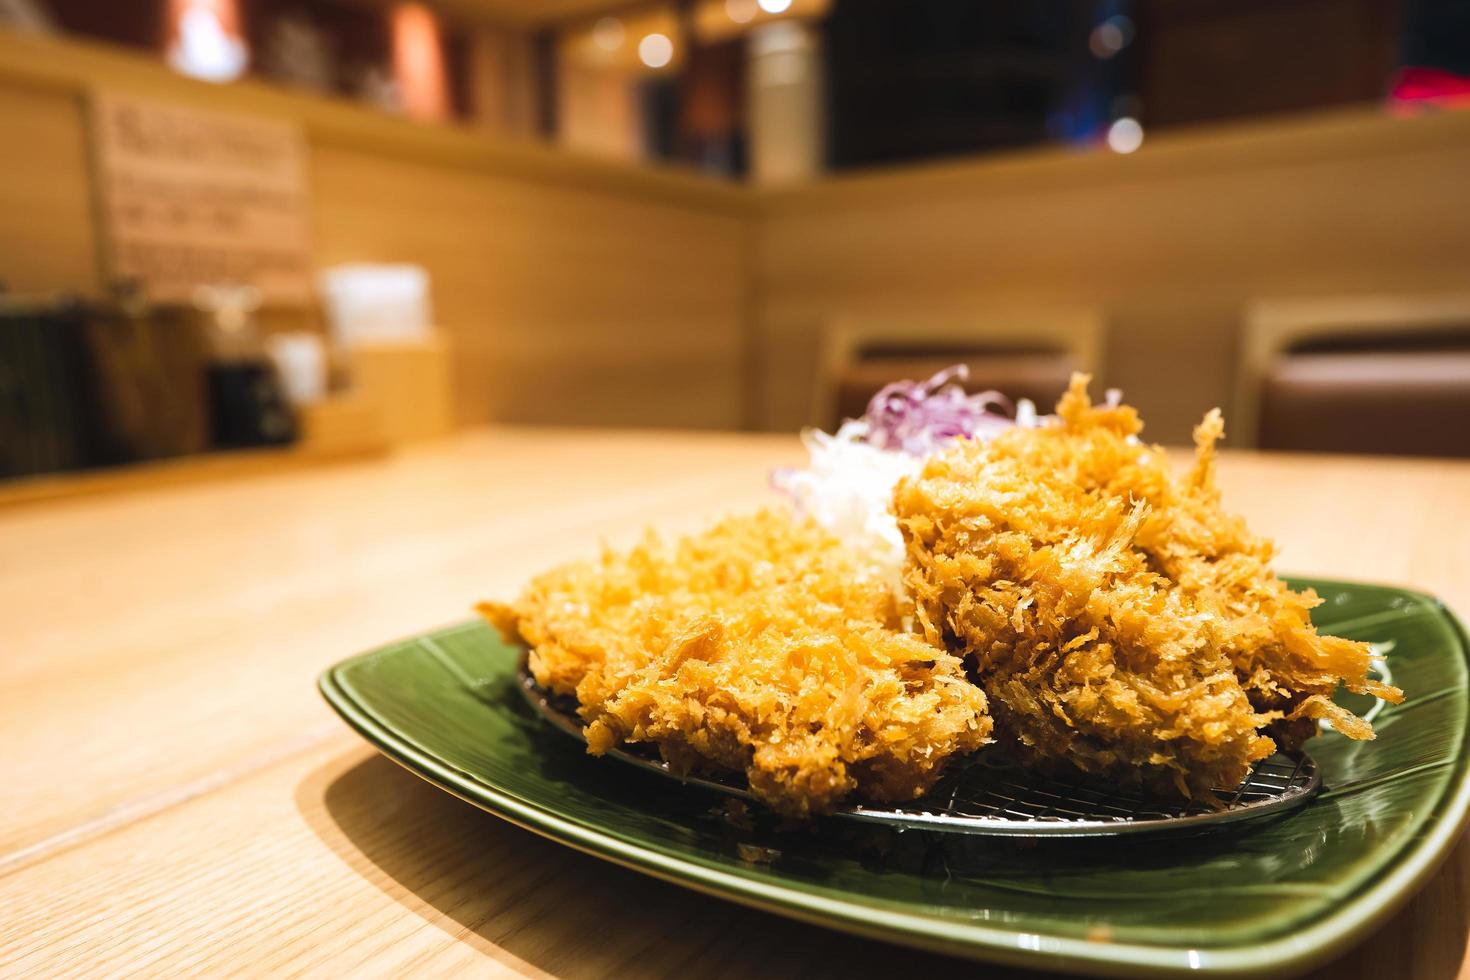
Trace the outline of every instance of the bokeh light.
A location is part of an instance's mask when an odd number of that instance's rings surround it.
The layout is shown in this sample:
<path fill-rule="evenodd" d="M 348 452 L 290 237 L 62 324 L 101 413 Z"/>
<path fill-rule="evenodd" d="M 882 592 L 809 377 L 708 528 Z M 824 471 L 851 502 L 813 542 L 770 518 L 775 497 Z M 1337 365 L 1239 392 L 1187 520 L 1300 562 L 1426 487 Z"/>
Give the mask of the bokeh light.
<path fill-rule="evenodd" d="M 730 20 L 736 23 L 743 24 L 748 23 L 753 20 L 758 10 L 756 0 L 725 0 L 725 11 Z"/>
<path fill-rule="evenodd" d="M 1107 132 L 1107 143 L 1110 149 L 1121 154 L 1126 154 L 1134 152 L 1142 145 L 1144 137 L 1144 131 L 1139 121 L 1131 117 L 1123 117 L 1113 122 Z"/>
<path fill-rule="evenodd" d="M 593 43 L 603 51 L 611 52 L 616 50 L 624 43 L 626 31 L 622 21 L 614 17 L 605 17 L 598 20 L 593 28 L 592 35 Z"/>
<path fill-rule="evenodd" d="M 663 68 L 671 62 L 673 54 L 673 43 L 666 35 L 659 33 L 653 33 L 645 36 L 640 42 L 638 49 L 639 58 L 646 66 L 656 69 Z"/>
<path fill-rule="evenodd" d="M 1117 14 L 1099 24 L 1093 30 L 1089 38 L 1089 49 L 1094 56 L 1100 59 L 1111 59 L 1131 43 L 1136 32 L 1131 18 Z"/>

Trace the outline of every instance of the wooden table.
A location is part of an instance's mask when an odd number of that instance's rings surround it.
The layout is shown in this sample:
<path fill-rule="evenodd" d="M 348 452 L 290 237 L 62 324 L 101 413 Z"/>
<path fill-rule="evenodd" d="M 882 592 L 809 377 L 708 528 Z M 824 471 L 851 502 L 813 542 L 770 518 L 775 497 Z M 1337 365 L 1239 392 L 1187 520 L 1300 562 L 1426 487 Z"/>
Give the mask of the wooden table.
<path fill-rule="evenodd" d="M 986 969 L 847 937 L 680 890 L 556 846 L 457 801 L 381 758 L 334 718 L 314 690 L 314 676 L 331 662 L 378 643 L 464 617 L 476 598 L 512 595 L 528 573 L 631 537 L 649 522 L 680 530 L 765 499 L 767 469 L 801 458 L 792 437 L 502 430 L 477 432 L 383 460 L 0 510 L 0 765 L 7 803 L 0 811 L 0 971 L 386 975 L 454 969 L 578 977 L 690 975 L 885 976 Z M 1303 573 L 1413 584 L 1470 611 L 1470 463 L 1231 455 L 1221 465 L 1227 503 L 1281 543 L 1280 567 Z M 1323 977 L 1449 976 L 1465 966 L 1470 907 L 1470 853 L 1464 842 L 1420 896 Z"/>

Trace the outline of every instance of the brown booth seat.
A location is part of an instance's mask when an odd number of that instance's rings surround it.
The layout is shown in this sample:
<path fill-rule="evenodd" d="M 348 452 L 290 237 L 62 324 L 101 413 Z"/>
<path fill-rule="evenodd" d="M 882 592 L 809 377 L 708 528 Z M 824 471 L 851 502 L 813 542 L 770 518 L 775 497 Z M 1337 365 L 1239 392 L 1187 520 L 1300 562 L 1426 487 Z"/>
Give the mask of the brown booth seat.
<path fill-rule="evenodd" d="M 1404 339 L 1391 346 L 1370 340 L 1321 343 L 1300 347 L 1279 357 L 1263 379 L 1259 444 L 1263 449 L 1429 456 L 1470 457 L 1470 335 L 1419 341 Z"/>
<path fill-rule="evenodd" d="M 1065 389 L 1076 363 L 1068 353 L 1053 351 L 1009 351 L 998 353 L 977 353 L 972 350 L 937 351 L 929 349 L 919 353 L 870 349 L 841 371 L 836 381 L 836 418 L 833 422 L 862 415 L 870 399 L 885 385 L 899 380 L 924 380 L 957 363 L 965 363 L 971 372 L 965 389 L 973 393 L 993 389 L 1013 400 L 1024 398 L 1033 401 L 1042 412 L 1049 412 Z"/>

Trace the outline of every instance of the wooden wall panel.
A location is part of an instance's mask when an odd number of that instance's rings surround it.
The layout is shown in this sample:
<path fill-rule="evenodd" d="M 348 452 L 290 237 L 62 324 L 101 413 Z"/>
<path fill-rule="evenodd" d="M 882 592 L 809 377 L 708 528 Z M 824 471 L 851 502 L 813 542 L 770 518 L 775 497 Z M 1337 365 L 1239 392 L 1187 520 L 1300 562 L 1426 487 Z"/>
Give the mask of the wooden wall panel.
<path fill-rule="evenodd" d="M 0 123 L 20 136 L 0 156 L 0 274 L 17 293 L 98 288 L 84 130 L 85 92 L 92 86 L 298 122 L 307 130 L 316 260 L 322 266 L 348 261 L 415 262 L 431 275 L 436 318 L 454 345 L 456 415 L 460 423 L 517 422 L 736 428 L 742 421 L 746 200 L 739 189 L 692 177 L 594 161 L 527 143 L 500 141 L 446 127 L 421 126 L 338 104 L 249 83 L 221 88 L 184 80 L 139 57 L 84 44 L 0 35 Z"/>
<path fill-rule="evenodd" d="M 0 149 L 0 279 L 11 292 L 91 291 L 97 287 L 98 266 L 85 132 L 81 124 L 80 101 L 74 94 L 46 89 L 16 88 L 0 84 L 0 123 L 7 134 Z"/>
<path fill-rule="evenodd" d="M 17 292 L 97 287 L 83 123 L 83 93 L 93 86 L 300 122 L 309 137 L 316 256 L 321 264 L 357 260 L 421 262 L 432 274 L 439 321 L 456 345 L 457 418 L 464 423 L 500 420 L 559 423 L 794 428 L 808 421 L 820 328 L 840 316 L 962 316 L 1017 306 L 1095 307 L 1109 321 L 1102 383 L 1119 386 L 1147 413 L 1153 438 L 1181 441 L 1205 407 L 1229 405 L 1241 311 L 1256 298 L 1354 293 L 1461 292 L 1470 284 L 1470 112 L 1398 120 L 1371 109 L 1156 136 L 1130 157 L 1049 149 L 831 179 L 760 192 L 436 126 L 422 126 L 251 82 L 223 87 L 191 83 L 136 55 L 81 43 L 0 35 L 0 118 L 16 137 L 0 156 L 0 275 Z"/>
<path fill-rule="evenodd" d="M 1129 158 L 1041 153 L 841 179 L 763 196 L 757 292 L 763 426 L 785 430 L 809 421 L 807 392 L 814 372 L 819 330 L 837 316 L 972 315 L 990 310 L 1034 306 L 1096 307 L 1109 319 L 1103 383 L 1121 387 L 1150 421 L 1149 436 L 1184 441 L 1194 420 L 1215 404 L 1229 409 L 1240 315 L 1245 303 L 1264 296 L 1463 290 L 1470 281 L 1470 120 L 1463 116 L 1404 120 L 1362 112 L 1250 130 L 1225 130 L 1167 138 Z"/>
<path fill-rule="evenodd" d="M 318 147 L 312 153 L 318 255 L 323 263 L 370 260 L 420 262 L 432 273 L 436 317 L 454 340 L 459 419 L 463 422 L 507 421 L 724 426 L 739 424 L 740 378 L 728 367 L 737 361 L 741 347 L 739 219 L 601 193 L 542 186 L 473 172 L 438 181 L 415 163 L 382 159 L 354 150 Z"/>

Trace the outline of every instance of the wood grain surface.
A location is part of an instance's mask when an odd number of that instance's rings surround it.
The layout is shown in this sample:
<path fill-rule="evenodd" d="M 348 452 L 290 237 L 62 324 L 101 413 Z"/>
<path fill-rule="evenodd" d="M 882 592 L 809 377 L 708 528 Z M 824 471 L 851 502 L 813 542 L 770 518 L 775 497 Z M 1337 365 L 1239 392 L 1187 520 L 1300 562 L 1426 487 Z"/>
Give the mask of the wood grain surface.
<path fill-rule="evenodd" d="M 314 690 L 314 676 L 332 662 L 370 646 L 464 617 L 476 598 L 510 595 L 535 570 L 636 536 L 649 522 L 678 531 L 765 500 L 767 470 L 800 459 L 794 438 L 554 430 L 482 430 L 384 459 L 0 511 L 0 620 L 6 627 L 0 666 L 0 760 L 9 805 L 0 809 L 0 974 L 387 975 L 457 971 L 562 977 L 991 975 L 989 968 L 845 937 L 690 893 L 548 843 L 438 791 L 372 752 L 331 715 Z M 1226 502 L 1280 542 L 1287 571 L 1415 585 L 1470 610 L 1470 463 L 1230 454 L 1221 463 Z M 1470 915 L 1470 852 L 1463 843 L 1421 894 L 1322 977 L 1453 976 L 1464 968 Z"/>

